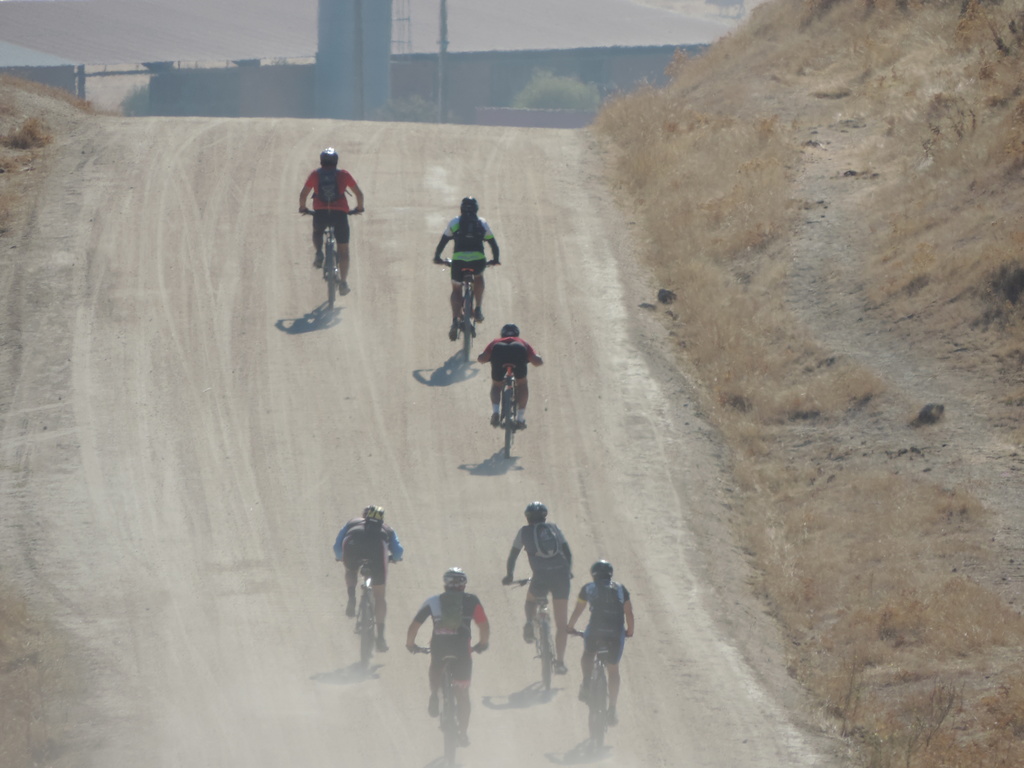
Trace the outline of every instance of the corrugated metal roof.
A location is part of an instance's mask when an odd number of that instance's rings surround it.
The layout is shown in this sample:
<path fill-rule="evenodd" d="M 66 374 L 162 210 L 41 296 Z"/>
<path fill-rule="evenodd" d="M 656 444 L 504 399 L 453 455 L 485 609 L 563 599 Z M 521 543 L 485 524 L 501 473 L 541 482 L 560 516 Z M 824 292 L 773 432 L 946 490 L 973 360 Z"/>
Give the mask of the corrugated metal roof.
<path fill-rule="evenodd" d="M 72 62 L 90 65 L 118 65 L 157 61 L 220 62 L 248 59 L 308 58 L 317 53 L 317 0 L 8 0 L 0 3 L 0 41 Z M 678 45 L 709 43 L 729 30 L 727 23 L 688 17 L 625 0 L 447 0 L 449 52 L 505 50 L 543 50 L 619 46 Z M 440 0 L 409 0 L 409 25 L 396 25 L 394 32 L 408 40 L 395 40 L 395 52 L 432 53 L 438 49 Z"/>

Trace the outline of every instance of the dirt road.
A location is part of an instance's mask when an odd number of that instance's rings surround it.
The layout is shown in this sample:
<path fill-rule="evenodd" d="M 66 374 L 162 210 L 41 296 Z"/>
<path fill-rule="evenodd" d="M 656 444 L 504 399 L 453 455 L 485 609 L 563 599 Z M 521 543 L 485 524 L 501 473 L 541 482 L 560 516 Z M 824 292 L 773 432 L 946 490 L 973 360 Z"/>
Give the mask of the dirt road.
<path fill-rule="evenodd" d="M 579 641 L 570 644 L 570 672 L 549 701 L 535 694 L 538 666 L 520 636 L 522 593 L 500 587 L 505 557 L 528 501 L 545 500 L 577 555 L 575 591 L 595 558 L 608 557 L 633 597 L 638 631 L 626 649 L 619 727 L 610 734 L 610 765 L 754 768 L 833 765 L 781 706 L 789 694 L 772 683 L 772 634 L 746 593 L 742 563 L 720 523 L 727 510 L 723 455 L 691 404 L 687 381 L 661 360 L 662 331 L 640 305 L 657 292 L 633 266 L 629 217 L 602 182 L 599 150 L 585 132 L 282 120 L 89 118 L 60 150 L 61 161 L 44 183 L 37 215 L 3 282 L 6 334 L 21 344 L 16 365 L 2 372 L 11 399 L 0 437 L 4 489 L 0 547 L 5 569 L 69 638 L 69 667 L 82 675 L 81 701 L 49 702 L 48 716 L 72 725 L 67 764 L 97 768 L 137 766 L 429 766 L 440 756 L 440 735 L 427 714 L 426 660 L 403 650 L 404 628 L 450 564 L 464 566 L 491 619 L 492 648 L 475 662 L 472 744 L 460 757 L 466 766 L 535 766 L 573 762 L 587 731 L 583 706 L 577 701 Z M 531 372 L 530 428 L 518 437 L 512 462 L 499 457 L 499 434 L 488 426 L 487 370 L 460 364 L 446 334 L 448 273 L 430 263 L 436 240 L 464 194 L 476 195 L 501 244 L 504 266 L 489 271 L 482 342 L 514 320 L 547 362 Z M 357 642 L 342 612 L 343 580 L 330 548 L 341 524 L 369 503 L 383 504 L 408 553 L 389 573 L 390 648 L 367 677 L 357 672 Z M 310 265 L 309 220 L 296 215 L 298 191 L 322 145 L 334 144 L 366 193 L 367 214 L 354 220 L 352 288 L 335 313 L 322 312 L 323 284 Z"/>

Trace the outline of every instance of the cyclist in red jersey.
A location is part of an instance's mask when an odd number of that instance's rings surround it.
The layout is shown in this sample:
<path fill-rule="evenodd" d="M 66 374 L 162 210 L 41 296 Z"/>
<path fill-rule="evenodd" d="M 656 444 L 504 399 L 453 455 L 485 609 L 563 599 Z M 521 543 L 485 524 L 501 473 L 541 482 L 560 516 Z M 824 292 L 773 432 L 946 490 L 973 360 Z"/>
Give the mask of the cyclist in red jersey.
<path fill-rule="evenodd" d="M 476 359 L 481 363 L 490 363 L 492 384 L 489 397 L 492 405 L 491 426 L 498 426 L 500 417 L 499 412 L 501 393 L 506 364 L 513 364 L 516 380 L 517 420 L 516 429 L 526 429 L 526 408 L 529 396 L 527 377 L 527 364 L 542 365 L 543 361 L 530 344 L 519 337 L 519 328 L 514 324 L 509 323 L 502 327 L 500 337 L 490 342 Z"/>
<path fill-rule="evenodd" d="M 306 200 L 313 193 L 313 231 L 312 238 L 316 253 L 313 267 L 319 269 L 323 264 L 323 243 L 324 231 L 328 225 L 333 225 L 337 247 L 339 276 L 341 282 L 340 289 L 343 294 L 348 292 L 347 276 L 349 268 L 349 245 L 350 233 L 348 219 L 349 208 L 346 190 L 352 190 L 356 199 L 356 208 L 350 212 L 357 214 L 364 212 L 364 198 L 363 193 L 348 170 L 338 170 L 339 155 L 332 146 L 321 151 L 320 158 L 321 167 L 310 173 L 300 193 L 299 213 L 307 213 Z"/>

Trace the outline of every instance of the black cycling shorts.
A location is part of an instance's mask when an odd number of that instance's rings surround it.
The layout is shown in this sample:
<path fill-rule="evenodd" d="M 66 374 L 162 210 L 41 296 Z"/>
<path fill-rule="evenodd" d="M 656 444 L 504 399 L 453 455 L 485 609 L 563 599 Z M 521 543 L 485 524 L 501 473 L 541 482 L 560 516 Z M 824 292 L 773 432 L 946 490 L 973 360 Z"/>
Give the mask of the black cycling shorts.
<path fill-rule="evenodd" d="M 357 571 L 364 559 L 369 562 L 373 583 L 382 585 L 386 584 L 387 564 L 383 546 L 372 546 L 364 549 L 356 546 L 346 538 L 342 546 L 342 562 L 347 571 Z"/>
<path fill-rule="evenodd" d="M 622 655 L 626 638 L 625 633 L 625 628 L 610 630 L 598 629 L 588 626 L 584 633 L 584 647 L 587 652 L 596 653 L 599 646 L 610 649 L 607 664 L 618 665 Z"/>
<path fill-rule="evenodd" d="M 471 261 L 457 260 L 452 260 L 451 265 L 451 278 L 453 282 L 462 283 L 465 274 L 482 274 L 486 268 L 487 264 L 485 259 L 480 259 Z"/>
<path fill-rule="evenodd" d="M 529 593 L 538 597 L 545 597 L 550 593 L 553 600 L 568 600 L 570 593 L 570 574 L 568 570 L 553 570 L 548 572 L 542 571 L 534 571 L 529 586 Z"/>
<path fill-rule="evenodd" d="M 472 663 L 471 650 L 468 639 L 463 635 L 440 635 L 434 634 L 430 642 L 431 655 L 431 670 L 438 670 L 446 656 L 453 656 L 453 678 L 455 682 L 467 683 L 471 680 L 472 672 Z"/>
<path fill-rule="evenodd" d="M 313 211 L 313 231 L 315 235 L 322 235 L 329 224 L 333 225 L 336 243 L 348 245 L 350 236 L 348 212 L 323 209 Z"/>

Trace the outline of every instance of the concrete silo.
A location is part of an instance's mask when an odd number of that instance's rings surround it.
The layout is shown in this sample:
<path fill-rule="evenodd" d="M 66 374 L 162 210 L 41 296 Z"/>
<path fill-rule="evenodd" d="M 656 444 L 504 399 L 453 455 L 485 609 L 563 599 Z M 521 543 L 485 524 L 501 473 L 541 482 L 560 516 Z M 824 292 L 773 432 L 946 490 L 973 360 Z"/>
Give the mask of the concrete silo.
<path fill-rule="evenodd" d="M 318 46 L 315 73 L 315 110 L 318 117 L 346 119 L 371 119 L 378 109 L 386 105 L 390 97 L 390 72 L 392 5 L 391 0 L 318 0 Z"/>

